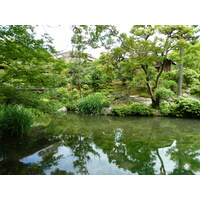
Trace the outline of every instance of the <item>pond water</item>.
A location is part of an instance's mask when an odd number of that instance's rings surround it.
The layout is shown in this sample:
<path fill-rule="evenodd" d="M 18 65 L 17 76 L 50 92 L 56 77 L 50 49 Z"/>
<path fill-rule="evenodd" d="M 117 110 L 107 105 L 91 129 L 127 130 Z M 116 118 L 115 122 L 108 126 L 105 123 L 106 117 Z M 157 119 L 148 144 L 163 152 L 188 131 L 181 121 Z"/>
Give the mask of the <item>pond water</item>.
<path fill-rule="evenodd" d="M 196 174 L 200 174 L 200 121 L 193 119 L 183 119 L 155 117 L 122 117 L 100 116 L 96 117 L 88 116 L 84 117 L 71 113 L 53 116 L 51 122 L 43 135 L 30 138 L 15 138 L 9 139 L 1 138 L 0 159 L 0 174 L 53 174 L 104 175 L 158 175 L 185 174 L 189 175 Z"/>

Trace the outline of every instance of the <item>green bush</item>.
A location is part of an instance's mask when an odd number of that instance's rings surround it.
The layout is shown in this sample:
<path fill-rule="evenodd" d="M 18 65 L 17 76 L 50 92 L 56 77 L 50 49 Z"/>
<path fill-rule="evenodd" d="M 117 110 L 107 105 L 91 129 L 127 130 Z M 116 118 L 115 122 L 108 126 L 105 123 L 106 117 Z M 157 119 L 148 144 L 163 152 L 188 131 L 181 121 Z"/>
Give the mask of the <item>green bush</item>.
<path fill-rule="evenodd" d="M 95 91 L 99 89 L 102 83 L 104 82 L 103 77 L 103 73 L 101 69 L 98 68 L 94 69 L 94 70 L 91 75 L 91 85 L 92 87 Z"/>
<path fill-rule="evenodd" d="M 162 79 L 165 80 L 172 80 L 176 82 L 178 82 L 178 76 L 179 78 L 178 74 L 178 70 L 173 70 L 173 71 L 162 73 Z"/>
<path fill-rule="evenodd" d="M 85 90 L 89 90 L 89 86 L 86 84 L 85 84 L 81 87 Z"/>
<path fill-rule="evenodd" d="M 96 94 L 91 94 L 84 98 L 79 100 L 77 104 L 77 108 L 79 113 L 81 114 L 88 115 L 98 115 L 103 107 L 109 107 L 110 103 L 106 100 L 105 100 L 101 94 L 95 93 Z"/>
<path fill-rule="evenodd" d="M 133 103 L 129 106 L 125 105 L 123 106 L 113 107 L 112 110 L 111 109 L 113 115 L 120 116 L 148 116 L 153 115 L 153 109 L 152 109 L 149 107 L 145 106 L 141 103 L 133 102 L 135 103 Z"/>
<path fill-rule="evenodd" d="M 159 109 L 162 115 L 165 116 L 171 116 L 173 112 L 173 106 L 167 102 L 162 102 L 159 107 Z"/>
<path fill-rule="evenodd" d="M 161 113 L 165 116 L 181 117 L 196 118 L 200 118 L 200 101 L 195 99 L 185 98 L 177 98 L 175 101 L 175 103 L 171 105 L 168 103 L 163 103 L 160 105 L 160 109 Z"/>
<path fill-rule="evenodd" d="M 124 96 L 121 94 L 115 94 L 114 97 L 115 100 L 122 98 Z"/>
<path fill-rule="evenodd" d="M 111 111 L 113 115 L 118 116 L 129 116 L 130 114 L 130 107 L 128 106 L 116 106 L 118 107 L 113 107 Z"/>
<path fill-rule="evenodd" d="M 172 111 L 172 115 L 176 116 L 177 117 L 183 117 L 196 118 L 200 118 L 200 101 L 195 99 L 187 98 L 178 98 L 176 101 L 175 105 L 173 107 Z"/>
<path fill-rule="evenodd" d="M 110 101 L 106 99 L 103 99 L 101 102 L 101 108 L 106 107 L 110 107 Z"/>
<path fill-rule="evenodd" d="M 69 101 L 65 104 L 65 108 L 66 107 L 68 111 L 75 111 L 77 107 L 76 105 L 77 104 Z"/>
<path fill-rule="evenodd" d="M 190 93 L 193 94 L 200 94 L 200 85 L 196 85 L 194 86 L 190 89 Z"/>
<path fill-rule="evenodd" d="M 157 103 L 158 107 L 159 105 L 161 100 L 166 100 L 173 96 L 174 95 L 174 91 L 173 93 L 170 89 L 162 88 L 157 88 L 154 93 Z"/>
<path fill-rule="evenodd" d="M 0 109 L 0 131 L 4 134 L 21 136 L 22 135 L 28 134 L 30 130 L 33 123 L 33 116 L 30 110 L 23 107 L 24 106 L 18 105 L 2 105 Z"/>
<path fill-rule="evenodd" d="M 198 77 L 198 76 L 197 72 L 191 69 L 184 69 L 183 74 L 183 84 L 184 82 L 187 86 L 194 83 L 194 82 Z"/>
<path fill-rule="evenodd" d="M 130 113 L 131 115 L 135 115 L 148 116 L 153 115 L 153 109 L 152 109 L 149 107 L 144 106 L 142 103 L 139 103 L 135 102 L 131 104 L 130 109 Z"/>
<path fill-rule="evenodd" d="M 158 88 L 156 89 L 154 94 L 155 94 L 156 99 L 160 100 L 163 99 L 161 100 L 166 100 L 174 95 L 174 92 L 169 89 L 163 88 Z"/>
<path fill-rule="evenodd" d="M 164 88 L 172 90 L 174 92 L 176 92 L 177 86 L 178 84 L 173 80 L 163 80 L 162 84 Z"/>

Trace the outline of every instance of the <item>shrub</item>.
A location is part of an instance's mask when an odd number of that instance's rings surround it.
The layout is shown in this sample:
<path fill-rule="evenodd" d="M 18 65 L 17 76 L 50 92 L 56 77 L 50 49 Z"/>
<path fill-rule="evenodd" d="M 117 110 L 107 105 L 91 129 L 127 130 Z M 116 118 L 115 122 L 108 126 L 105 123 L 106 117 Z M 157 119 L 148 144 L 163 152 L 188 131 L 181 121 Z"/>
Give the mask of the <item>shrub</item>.
<path fill-rule="evenodd" d="M 195 99 L 187 98 L 177 98 L 176 103 L 173 107 L 172 111 L 172 115 L 176 116 L 177 117 L 185 117 L 196 118 L 200 118 L 200 101 Z"/>
<path fill-rule="evenodd" d="M 130 115 L 130 110 L 129 106 L 119 106 L 117 107 L 113 107 L 111 111 L 113 115 L 118 116 L 126 116 Z"/>
<path fill-rule="evenodd" d="M 159 107 L 159 109 L 162 115 L 163 114 L 165 116 L 171 116 L 173 112 L 173 106 L 167 102 L 162 102 Z"/>
<path fill-rule="evenodd" d="M 193 94 L 200 94 L 200 85 L 196 85 L 194 86 L 190 89 L 190 93 Z"/>
<path fill-rule="evenodd" d="M 133 103 L 129 106 L 124 105 L 124 106 L 113 107 L 112 110 L 112 114 L 118 116 L 136 116 L 134 115 L 141 116 L 149 116 L 153 114 L 153 109 L 150 108 L 145 106 L 144 105 L 140 103 L 135 102 Z"/>
<path fill-rule="evenodd" d="M 176 82 L 178 82 L 178 76 L 179 78 L 178 74 L 178 70 L 174 70 L 172 71 L 163 73 L 162 76 L 163 79 L 166 80 L 172 80 Z"/>
<path fill-rule="evenodd" d="M 28 134 L 31 128 L 31 126 L 33 123 L 33 117 L 31 111 L 27 109 L 20 105 L 3 105 L 2 107 L 1 105 L 0 118 L 0 129 L 3 134 L 15 135 L 19 136 L 23 135 Z"/>
<path fill-rule="evenodd" d="M 162 83 L 162 84 L 164 88 L 172 90 L 174 92 L 175 92 L 177 87 L 177 83 L 173 80 L 164 80 Z"/>
<path fill-rule="evenodd" d="M 156 89 L 154 94 L 155 94 L 156 99 L 160 100 L 162 100 L 160 99 L 165 100 L 173 96 L 174 94 L 174 92 L 169 89 L 163 88 L 158 88 Z"/>
<path fill-rule="evenodd" d="M 130 109 L 130 114 L 133 115 L 149 116 L 153 114 L 153 109 L 152 109 L 149 107 L 144 106 L 142 103 L 139 103 L 135 102 L 131 104 Z"/>
<path fill-rule="evenodd" d="M 115 95 L 114 96 L 115 101 L 116 100 L 122 98 L 124 96 L 121 94 L 117 94 Z"/>
<path fill-rule="evenodd" d="M 110 103 L 106 100 L 105 100 L 101 94 L 95 93 L 96 94 L 91 94 L 84 98 L 79 100 L 77 104 L 77 108 L 79 113 L 81 114 L 88 115 L 98 115 L 103 107 L 109 107 Z"/>
<path fill-rule="evenodd" d="M 163 103 L 160 105 L 160 109 L 161 113 L 165 116 L 183 117 L 194 118 L 200 118 L 200 101 L 198 100 L 187 98 L 181 98 L 183 97 L 175 99 L 175 103 L 171 105 L 168 103 Z"/>
<path fill-rule="evenodd" d="M 101 69 L 98 68 L 94 69 L 94 70 L 91 75 L 91 85 L 94 90 L 95 90 L 99 89 L 102 83 L 104 82 L 103 77 L 103 73 Z"/>
<path fill-rule="evenodd" d="M 86 84 L 85 84 L 81 87 L 85 90 L 89 90 L 89 86 Z"/>
<path fill-rule="evenodd" d="M 101 108 L 106 107 L 110 107 L 110 104 L 109 100 L 105 99 L 103 99 L 101 103 Z"/>
<path fill-rule="evenodd" d="M 189 84 L 193 84 L 194 82 L 198 77 L 198 76 L 197 72 L 191 69 L 185 69 L 183 72 L 183 83 L 185 83 L 188 87 Z"/>

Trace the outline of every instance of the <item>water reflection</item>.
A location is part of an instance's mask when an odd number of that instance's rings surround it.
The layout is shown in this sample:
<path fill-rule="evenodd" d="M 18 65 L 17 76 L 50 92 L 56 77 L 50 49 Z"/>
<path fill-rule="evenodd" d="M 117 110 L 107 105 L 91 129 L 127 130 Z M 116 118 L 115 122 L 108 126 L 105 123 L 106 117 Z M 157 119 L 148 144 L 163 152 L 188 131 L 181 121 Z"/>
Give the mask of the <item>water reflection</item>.
<path fill-rule="evenodd" d="M 21 152 L 16 147 L 15 152 L 8 148 L 1 148 L 0 157 L 0 174 L 61 174 L 59 175 L 78 174 L 84 175 L 91 174 L 129 174 L 152 175 L 159 174 L 163 175 L 168 174 L 200 174 L 200 125 L 198 120 L 158 118 L 139 118 L 129 117 L 125 118 L 107 117 L 102 116 L 96 117 L 83 117 L 73 114 L 68 114 L 65 116 L 55 116 L 46 131 L 47 135 L 51 135 L 52 144 L 45 147 L 41 147 L 36 151 L 32 148 L 32 153 L 28 152 L 24 152 L 25 143 L 21 143 Z M 15 166 L 9 168 L 8 166 Z"/>

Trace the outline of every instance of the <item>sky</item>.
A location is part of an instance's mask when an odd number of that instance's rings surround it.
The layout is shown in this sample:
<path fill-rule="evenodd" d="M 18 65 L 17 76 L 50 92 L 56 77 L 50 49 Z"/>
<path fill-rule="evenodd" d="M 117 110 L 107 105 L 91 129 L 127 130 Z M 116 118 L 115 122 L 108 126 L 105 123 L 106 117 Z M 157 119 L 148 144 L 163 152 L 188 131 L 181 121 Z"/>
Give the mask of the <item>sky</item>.
<path fill-rule="evenodd" d="M 67 24 L 66 25 L 62 24 L 64 25 L 40 25 L 35 28 L 36 33 L 38 38 L 45 33 L 48 33 L 53 39 L 53 45 L 54 45 L 56 50 L 58 51 L 65 50 L 69 51 L 72 49 L 71 40 L 70 42 L 73 33 L 72 32 L 71 25 Z M 88 50 L 88 53 L 92 54 L 95 58 L 98 58 L 101 52 L 106 50 L 104 48 L 98 49 L 92 49 L 92 48 Z M 125 24 L 123 25 L 116 25 L 119 31 L 128 33 L 130 30 L 132 26 L 132 25 Z"/>

